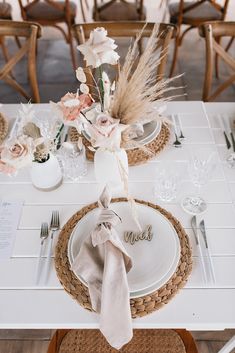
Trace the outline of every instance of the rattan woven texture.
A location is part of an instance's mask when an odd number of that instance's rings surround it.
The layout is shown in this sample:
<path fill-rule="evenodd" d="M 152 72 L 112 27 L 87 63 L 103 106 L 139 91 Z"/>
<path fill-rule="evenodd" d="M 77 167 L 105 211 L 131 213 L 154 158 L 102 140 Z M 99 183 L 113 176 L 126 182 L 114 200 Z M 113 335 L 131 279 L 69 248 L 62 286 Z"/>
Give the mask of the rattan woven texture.
<path fill-rule="evenodd" d="M 179 334 L 172 330 L 152 330 L 150 329 L 146 330 L 140 329 L 142 330 L 134 330 L 133 339 L 119 351 L 123 353 L 186 353 L 185 346 Z M 118 351 L 109 345 L 102 334 L 97 330 L 72 330 L 67 333 L 62 342 L 58 353 L 114 353 Z"/>
<path fill-rule="evenodd" d="M 159 309 L 170 301 L 179 290 L 181 288 L 185 285 L 192 268 L 192 254 L 188 237 L 180 223 L 173 215 L 161 207 L 145 201 L 137 200 L 135 201 L 141 204 L 144 204 L 156 210 L 166 217 L 173 225 L 178 235 L 181 248 L 181 255 L 179 263 L 175 273 L 166 284 L 156 291 L 151 294 L 137 298 L 130 299 L 132 318 L 141 317 Z M 85 285 L 84 286 L 71 270 L 67 254 L 67 248 L 69 239 L 72 232 L 78 221 L 90 211 L 98 206 L 97 202 L 86 206 L 73 215 L 64 226 L 60 233 L 56 247 L 55 258 L 55 266 L 58 278 L 64 288 L 80 305 L 89 310 L 92 310 L 88 289 Z M 112 200 L 112 202 L 119 202 L 128 201 L 124 198 L 117 198 Z"/>
<path fill-rule="evenodd" d="M 128 164 L 131 166 L 143 164 L 152 159 L 158 154 L 162 151 L 169 141 L 170 137 L 170 130 L 166 125 L 162 125 L 161 131 L 157 137 L 149 144 L 145 145 L 145 149 L 138 148 L 127 150 Z M 87 139 L 83 137 L 83 143 L 86 149 L 86 155 L 87 159 L 93 161 L 94 159 L 94 152 L 89 149 L 90 143 Z M 78 139 L 79 135 L 75 128 L 70 128 L 70 140 L 75 143 Z"/>
<path fill-rule="evenodd" d="M 3 142 L 7 135 L 8 129 L 8 123 L 6 119 L 3 115 L 4 114 L 0 113 L 0 145 Z"/>

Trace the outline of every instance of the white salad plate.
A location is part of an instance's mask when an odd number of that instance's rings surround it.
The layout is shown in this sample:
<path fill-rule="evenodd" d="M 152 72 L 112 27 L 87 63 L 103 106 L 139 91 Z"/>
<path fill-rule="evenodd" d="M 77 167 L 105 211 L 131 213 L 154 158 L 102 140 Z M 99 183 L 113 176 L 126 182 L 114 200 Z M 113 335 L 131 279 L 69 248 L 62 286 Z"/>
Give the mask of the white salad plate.
<path fill-rule="evenodd" d="M 180 259 L 180 245 L 178 236 L 173 226 L 166 217 L 156 210 L 146 205 L 136 203 L 136 206 L 140 224 L 143 229 L 148 225 L 152 225 L 153 237 L 151 241 L 145 240 L 139 240 L 132 245 L 124 241 L 124 231 L 138 231 L 137 227 L 133 219 L 130 206 L 127 202 L 117 202 L 111 204 L 110 208 L 116 212 L 123 221 L 115 228 L 120 236 L 123 244 L 132 259 L 133 266 L 127 276 L 130 290 L 130 297 L 133 298 L 148 294 L 160 288 L 172 277 L 176 270 Z M 68 257 L 71 266 L 83 242 L 93 229 L 97 222 L 100 211 L 97 207 L 85 215 L 76 225 L 70 237 L 68 245 Z M 75 274 L 84 285 L 88 285 L 76 272 Z"/>

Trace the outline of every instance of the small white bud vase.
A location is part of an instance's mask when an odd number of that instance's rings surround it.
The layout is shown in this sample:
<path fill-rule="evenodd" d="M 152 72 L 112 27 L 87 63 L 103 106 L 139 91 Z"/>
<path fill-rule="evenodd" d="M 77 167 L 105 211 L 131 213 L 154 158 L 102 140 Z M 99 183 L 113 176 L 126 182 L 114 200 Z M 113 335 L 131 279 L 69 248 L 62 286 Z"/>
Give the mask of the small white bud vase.
<path fill-rule="evenodd" d="M 125 188 L 125 184 L 128 179 L 128 160 L 127 155 L 125 149 L 120 148 L 112 151 L 108 149 L 104 148 L 100 148 L 95 152 L 94 159 L 94 164 L 96 180 L 100 183 L 105 184 L 103 185 L 109 184 L 112 188 L 116 189 Z"/>
<path fill-rule="evenodd" d="M 58 161 L 56 157 L 52 154 L 50 154 L 48 160 L 44 162 L 40 163 L 36 161 L 32 163 L 31 172 L 30 171 L 32 184 L 38 189 L 44 191 L 50 191 L 55 189 L 61 185 L 62 181 L 62 172 Z"/>

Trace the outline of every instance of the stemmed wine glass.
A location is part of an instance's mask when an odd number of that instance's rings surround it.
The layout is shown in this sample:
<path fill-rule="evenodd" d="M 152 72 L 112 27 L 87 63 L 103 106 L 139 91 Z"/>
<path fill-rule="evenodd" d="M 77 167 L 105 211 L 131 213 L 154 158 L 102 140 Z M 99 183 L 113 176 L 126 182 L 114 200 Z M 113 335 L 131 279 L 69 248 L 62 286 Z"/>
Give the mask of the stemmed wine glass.
<path fill-rule="evenodd" d="M 208 157 L 200 155 L 196 153 L 192 155 L 189 161 L 188 166 L 188 171 L 190 179 L 194 185 L 197 189 L 197 193 L 195 195 L 191 195 L 184 198 L 181 204 L 183 208 L 186 212 L 194 215 L 204 213 L 207 208 L 207 204 L 203 197 L 200 196 L 200 191 L 202 187 L 207 184 L 212 173 L 215 168 L 215 162 L 214 158 L 215 154 L 211 153 Z"/>

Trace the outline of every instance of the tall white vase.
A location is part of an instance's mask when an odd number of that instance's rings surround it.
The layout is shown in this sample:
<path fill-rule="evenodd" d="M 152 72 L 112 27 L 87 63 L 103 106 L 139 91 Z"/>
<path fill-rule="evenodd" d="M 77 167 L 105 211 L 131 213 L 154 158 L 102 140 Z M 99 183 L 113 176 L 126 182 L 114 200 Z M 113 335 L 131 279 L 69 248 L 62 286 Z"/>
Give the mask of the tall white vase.
<path fill-rule="evenodd" d="M 41 190 L 44 191 L 50 191 L 55 189 L 61 185 L 62 181 L 62 172 L 58 161 L 56 157 L 52 154 L 50 154 L 49 159 L 43 163 L 33 162 L 31 169 L 31 177 L 32 183 L 36 188 Z"/>
<path fill-rule="evenodd" d="M 108 184 L 116 190 L 119 189 L 124 188 L 124 184 L 128 179 L 128 160 L 127 155 L 125 149 L 120 148 L 114 151 L 112 151 L 103 148 L 99 148 L 95 153 L 94 158 L 94 164 L 96 180 L 100 183 L 104 184 L 104 185 Z"/>

